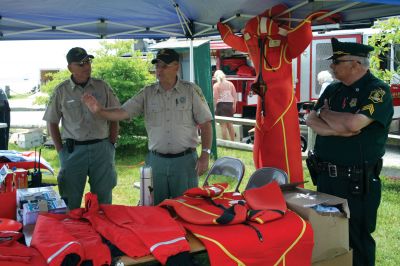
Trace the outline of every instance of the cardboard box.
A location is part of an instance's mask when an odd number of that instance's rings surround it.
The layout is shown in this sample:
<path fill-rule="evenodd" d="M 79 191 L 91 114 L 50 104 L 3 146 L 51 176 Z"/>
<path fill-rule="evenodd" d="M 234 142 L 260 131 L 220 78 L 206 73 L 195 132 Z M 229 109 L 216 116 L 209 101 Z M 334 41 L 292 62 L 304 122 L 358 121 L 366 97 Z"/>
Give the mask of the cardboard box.
<path fill-rule="evenodd" d="M 300 188 L 293 190 L 284 192 L 284 196 L 287 202 L 288 208 L 299 214 L 303 219 L 307 220 L 311 223 L 314 233 L 314 245 L 312 257 L 312 262 L 316 262 L 336 257 L 337 256 L 349 252 L 349 230 L 348 219 L 350 216 L 350 212 L 348 207 L 347 200 L 327 194 Z M 321 204 L 325 206 L 335 206 L 339 208 L 340 212 L 333 213 L 327 212 L 319 212 L 312 208 L 313 207 Z"/>
<path fill-rule="evenodd" d="M 321 261 L 313 263 L 312 266 L 352 266 L 353 258 L 352 254 L 352 250 L 349 251 L 343 254 L 330 259 L 328 259 Z"/>

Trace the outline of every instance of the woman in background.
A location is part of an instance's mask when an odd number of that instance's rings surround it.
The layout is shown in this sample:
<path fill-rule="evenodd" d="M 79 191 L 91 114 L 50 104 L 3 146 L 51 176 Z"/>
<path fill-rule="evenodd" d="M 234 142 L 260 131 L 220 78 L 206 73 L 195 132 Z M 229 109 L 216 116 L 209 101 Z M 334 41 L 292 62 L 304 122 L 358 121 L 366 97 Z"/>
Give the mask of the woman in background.
<path fill-rule="evenodd" d="M 232 82 L 228 81 L 223 71 L 219 70 L 215 70 L 214 76 L 217 82 L 213 86 L 213 96 L 215 108 L 215 114 L 219 116 L 233 117 L 234 112 L 235 113 L 237 97 L 236 93 L 236 89 Z M 226 140 L 227 138 L 227 131 L 229 134 L 230 140 L 234 142 L 235 134 L 234 129 L 232 123 L 228 122 L 220 122 L 222 138 Z"/>
<path fill-rule="evenodd" d="M 326 70 L 318 73 L 317 78 L 318 82 L 321 87 L 320 94 L 319 92 L 319 96 L 320 98 L 325 89 L 329 84 L 333 82 L 333 78 L 330 72 Z"/>

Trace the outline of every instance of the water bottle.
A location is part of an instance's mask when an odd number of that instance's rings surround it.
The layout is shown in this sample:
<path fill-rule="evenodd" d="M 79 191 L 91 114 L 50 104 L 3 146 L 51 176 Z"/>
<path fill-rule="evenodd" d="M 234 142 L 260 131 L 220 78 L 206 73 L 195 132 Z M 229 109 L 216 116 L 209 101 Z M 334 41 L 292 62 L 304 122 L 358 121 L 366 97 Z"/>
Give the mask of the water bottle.
<path fill-rule="evenodd" d="M 144 166 L 140 168 L 140 205 L 145 206 L 152 206 L 154 202 L 153 199 L 153 185 L 152 172 L 152 168 L 149 166 Z"/>

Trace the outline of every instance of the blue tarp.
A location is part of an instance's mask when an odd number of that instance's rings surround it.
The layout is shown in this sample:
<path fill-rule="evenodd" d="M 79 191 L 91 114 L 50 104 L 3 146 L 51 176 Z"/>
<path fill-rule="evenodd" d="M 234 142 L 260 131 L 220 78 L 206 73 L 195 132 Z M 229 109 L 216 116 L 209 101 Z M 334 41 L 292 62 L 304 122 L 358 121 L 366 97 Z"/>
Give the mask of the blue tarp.
<path fill-rule="evenodd" d="M 231 26 L 238 32 L 249 18 L 279 3 L 283 3 L 292 9 L 292 18 L 301 19 L 312 12 L 320 10 L 335 10 L 343 15 L 342 27 L 353 28 L 370 26 L 373 20 L 377 18 L 396 15 L 400 15 L 400 1 L 390 0 L 329 1 L 315 0 L 311 1 L 297 0 L 282 1 L 278 0 L 117 0 L 111 1 L 101 0 L 0 0 L 0 40 L 68 39 L 85 39 L 108 38 L 123 39 L 130 38 L 165 38 L 170 36 L 195 38 L 202 36 L 216 35 L 215 25 L 218 21 L 228 19 Z"/>

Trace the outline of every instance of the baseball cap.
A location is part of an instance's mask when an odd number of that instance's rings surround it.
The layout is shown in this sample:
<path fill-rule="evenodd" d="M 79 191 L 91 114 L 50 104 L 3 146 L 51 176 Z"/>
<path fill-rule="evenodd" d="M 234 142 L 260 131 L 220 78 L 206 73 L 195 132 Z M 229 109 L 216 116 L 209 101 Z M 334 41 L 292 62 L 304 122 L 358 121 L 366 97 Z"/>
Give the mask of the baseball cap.
<path fill-rule="evenodd" d="M 341 56 L 350 55 L 362 57 L 368 57 L 369 53 L 375 49 L 371 46 L 358 43 L 350 42 L 341 42 L 335 38 L 331 38 L 331 40 L 333 55 L 326 59 L 335 59 L 341 57 Z"/>
<path fill-rule="evenodd" d="M 68 64 L 72 63 L 73 62 L 80 62 L 86 59 L 87 58 L 94 58 L 94 56 L 92 55 L 87 54 L 86 50 L 82 48 L 78 47 L 73 47 L 75 48 L 70 49 L 66 57 Z"/>
<path fill-rule="evenodd" d="M 159 61 L 161 61 L 167 64 L 169 64 L 174 61 L 178 61 L 179 63 L 179 55 L 175 50 L 167 48 L 166 48 L 158 51 L 158 52 L 155 59 L 152 60 L 151 63 L 154 64 L 158 62 Z"/>

